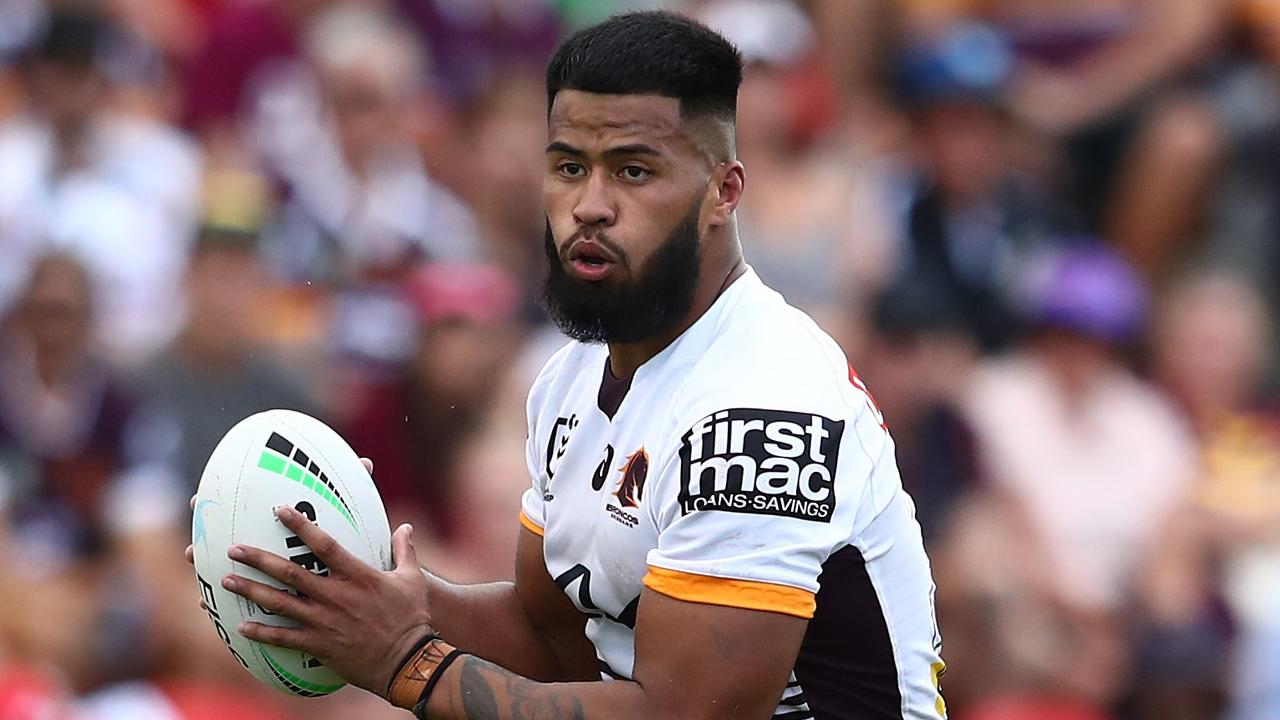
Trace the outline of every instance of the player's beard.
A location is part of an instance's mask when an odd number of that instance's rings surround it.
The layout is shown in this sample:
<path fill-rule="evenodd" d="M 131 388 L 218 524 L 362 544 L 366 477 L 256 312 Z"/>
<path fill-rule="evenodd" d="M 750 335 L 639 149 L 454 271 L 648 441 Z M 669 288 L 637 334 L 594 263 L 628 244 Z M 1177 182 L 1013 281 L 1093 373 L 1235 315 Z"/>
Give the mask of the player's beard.
<path fill-rule="evenodd" d="M 686 318 L 692 306 L 700 265 L 699 203 L 693 207 L 639 270 L 630 272 L 625 280 L 613 278 L 592 282 L 575 277 L 566 270 L 566 259 L 558 252 L 549 224 L 546 229 L 545 248 L 549 264 L 549 273 L 544 288 L 543 297 L 548 310 L 560 330 L 573 339 L 589 343 L 625 343 L 641 341 L 676 326 Z M 605 236 L 602 243 L 614 252 L 623 272 L 632 270 L 625 253 Z"/>

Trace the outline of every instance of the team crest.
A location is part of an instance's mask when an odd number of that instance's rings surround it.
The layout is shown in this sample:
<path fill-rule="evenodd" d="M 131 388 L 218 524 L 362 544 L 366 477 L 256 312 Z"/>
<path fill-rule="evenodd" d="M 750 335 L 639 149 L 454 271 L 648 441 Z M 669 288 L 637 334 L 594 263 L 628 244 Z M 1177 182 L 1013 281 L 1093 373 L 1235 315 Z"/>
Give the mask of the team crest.
<path fill-rule="evenodd" d="M 615 494 L 621 507 L 638 508 L 646 480 L 649 466 L 649 458 L 646 449 L 642 448 L 630 455 L 622 468 L 623 478 L 618 490 Z"/>
<path fill-rule="evenodd" d="M 606 502 L 606 510 L 613 519 L 630 528 L 635 528 L 639 521 L 639 516 L 629 511 L 639 509 L 639 503 L 642 497 L 649 467 L 649 457 L 645 449 L 641 448 L 629 456 L 621 468 L 622 478 L 617 489 L 613 494 L 618 503 Z"/>

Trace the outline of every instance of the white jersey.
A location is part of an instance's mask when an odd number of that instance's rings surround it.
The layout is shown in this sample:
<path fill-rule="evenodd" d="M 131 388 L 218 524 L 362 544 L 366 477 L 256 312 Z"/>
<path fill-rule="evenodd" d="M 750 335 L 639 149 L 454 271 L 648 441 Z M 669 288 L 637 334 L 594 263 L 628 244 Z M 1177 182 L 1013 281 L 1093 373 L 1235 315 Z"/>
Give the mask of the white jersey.
<path fill-rule="evenodd" d="M 687 331 L 637 370 L 629 384 L 612 378 L 606 346 L 570 343 L 548 362 L 530 390 L 527 461 L 534 485 L 523 497 L 521 522 L 543 537 L 544 559 L 550 575 L 588 619 L 587 628 L 604 678 L 627 679 L 633 674 L 636 611 L 643 587 L 680 600 L 776 612 L 809 619 L 807 633 L 774 717 L 796 719 L 945 718 L 937 679 L 943 668 L 933 606 L 933 583 L 912 501 L 900 484 L 892 442 L 878 410 L 834 341 L 748 270 Z"/>

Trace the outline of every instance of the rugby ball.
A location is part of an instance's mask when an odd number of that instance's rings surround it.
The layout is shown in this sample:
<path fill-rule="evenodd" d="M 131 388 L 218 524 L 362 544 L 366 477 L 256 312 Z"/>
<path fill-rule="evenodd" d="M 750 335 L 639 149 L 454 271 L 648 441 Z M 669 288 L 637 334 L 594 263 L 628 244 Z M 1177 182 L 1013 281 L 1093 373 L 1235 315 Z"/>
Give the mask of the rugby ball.
<path fill-rule="evenodd" d="M 286 410 L 272 410 L 247 417 L 229 430 L 213 451 L 201 477 L 194 505 L 192 532 L 194 564 L 201 595 L 218 636 L 236 660 L 257 679 L 286 693 L 306 697 L 324 696 L 343 687 L 344 681 L 314 658 L 297 651 L 250 641 L 235 630 L 242 620 L 278 626 L 296 626 L 296 621 L 269 613 L 260 606 L 222 588 L 222 578 L 233 573 L 284 589 L 283 585 L 255 569 L 229 559 L 226 552 L 233 543 L 261 548 L 290 559 L 315 574 L 328 574 L 328 568 L 274 516 L 274 508 L 287 504 L 299 510 L 350 552 L 376 569 L 391 570 L 390 529 L 382 501 L 370 476 L 355 453 L 337 433 L 318 420 L 304 414 Z"/>

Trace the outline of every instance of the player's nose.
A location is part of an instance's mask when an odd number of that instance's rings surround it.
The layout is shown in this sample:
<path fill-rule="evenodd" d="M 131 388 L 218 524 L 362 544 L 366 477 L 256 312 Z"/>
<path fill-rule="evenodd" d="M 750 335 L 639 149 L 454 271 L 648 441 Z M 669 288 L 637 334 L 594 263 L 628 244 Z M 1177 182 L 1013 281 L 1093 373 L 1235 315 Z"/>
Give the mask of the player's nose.
<path fill-rule="evenodd" d="M 598 225 L 605 226 L 610 226 L 615 223 L 617 216 L 617 208 L 609 191 L 608 180 L 603 174 L 594 174 L 584 184 L 573 210 L 574 219 L 579 225 L 586 226 Z"/>

